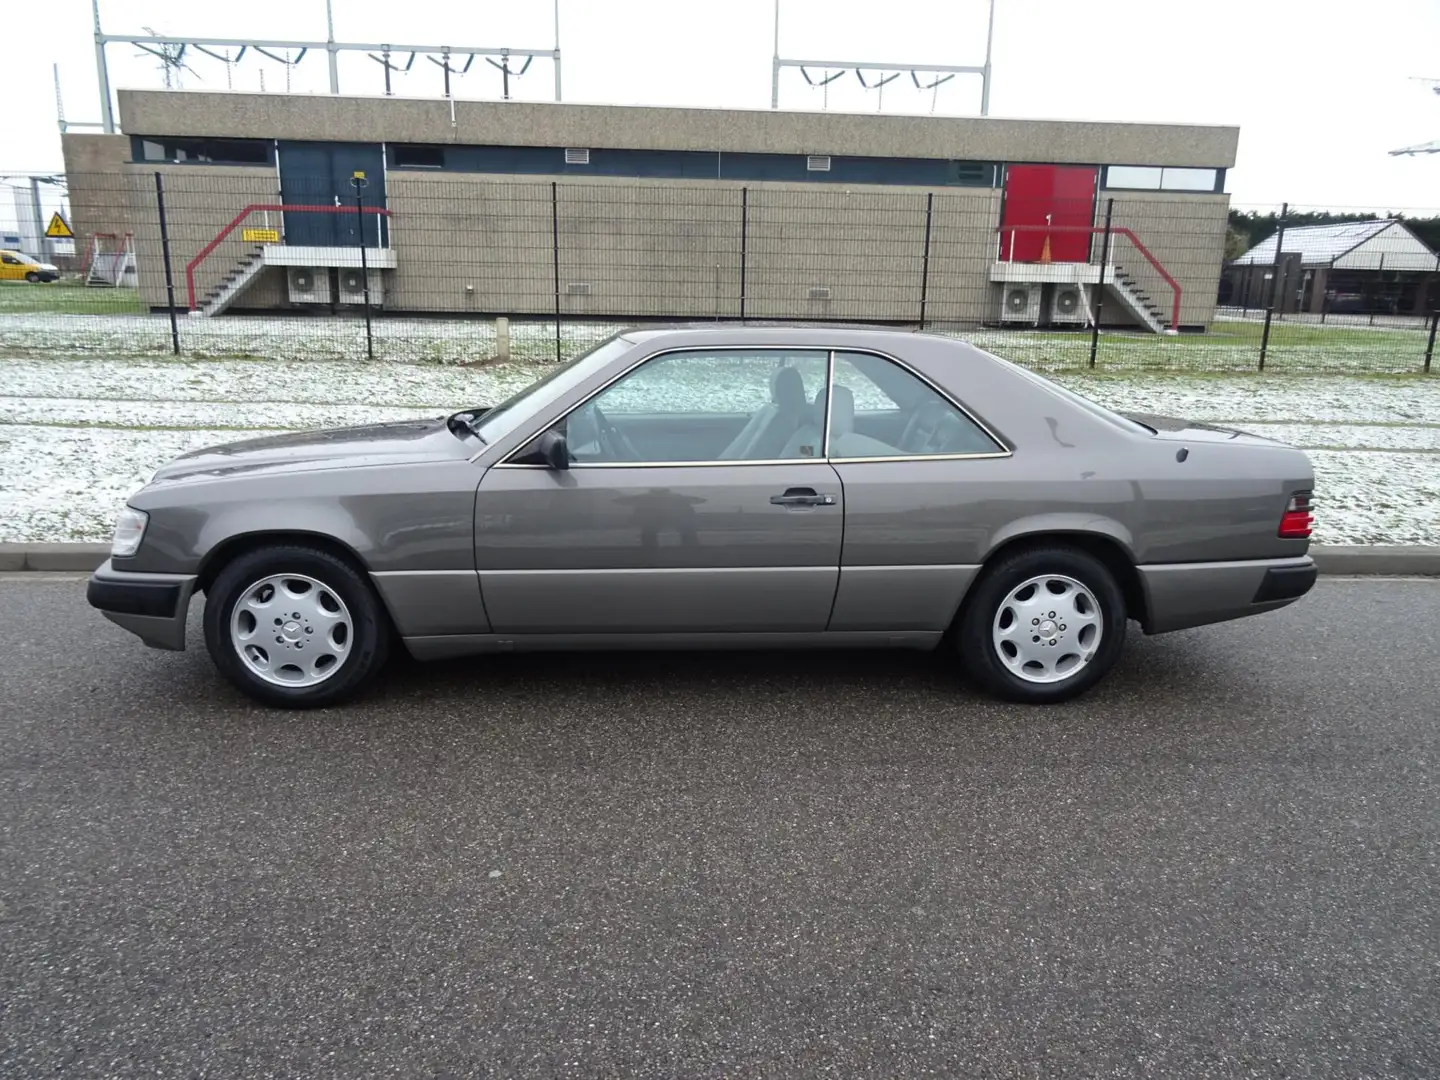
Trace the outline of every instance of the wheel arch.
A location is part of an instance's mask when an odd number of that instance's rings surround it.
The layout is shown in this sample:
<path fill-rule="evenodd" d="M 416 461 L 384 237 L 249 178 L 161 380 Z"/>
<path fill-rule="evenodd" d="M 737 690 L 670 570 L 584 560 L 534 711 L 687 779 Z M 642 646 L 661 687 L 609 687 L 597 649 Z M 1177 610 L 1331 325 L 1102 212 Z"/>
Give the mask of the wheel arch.
<path fill-rule="evenodd" d="M 1128 542 L 1128 532 L 1116 523 L 1107 523 L 1111 528 L 1080 527 L 1075 525 L 1034 529 L 1030 531 L 1010 531 L 1006 534 L 1000 534 L 982 561 L 982 573 L 1001 559 L 1025 548 L 1061 545 L 1068 546 L 1084 552 L 1099 560 L 1114 577 L 1125 601 L 1127 615 L 1145 627 L 1149 624 L 1147 595 Z M 959 622 L 974 591 L 972 584 L 956 612 L 955 621 Z"/>
<path fill-rule="evenodd" d="M 328 534 L 298 530 L 265 530 L 235 534 L 225 538 L 209 550 L 201 560 L 196 581 L 196 591 L 206 592 L 225 566 L 244 554 L 266 547 L 291 545 L 314 548 L 328 553 L 350 565 L 366 582 L 370 583 L 370 572 L 364 561 L 352 547 Z"/>

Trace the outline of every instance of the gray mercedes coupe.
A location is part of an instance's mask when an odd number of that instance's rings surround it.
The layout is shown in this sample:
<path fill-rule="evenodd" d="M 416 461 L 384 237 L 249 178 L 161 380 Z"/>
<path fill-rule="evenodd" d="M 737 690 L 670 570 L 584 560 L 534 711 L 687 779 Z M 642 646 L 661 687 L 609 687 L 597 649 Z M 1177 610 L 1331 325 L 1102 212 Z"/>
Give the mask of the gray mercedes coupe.
<path fill-rule="evenodd" d="M 1092 687 L 1118 659 L 1130 619 L 1153 634 L 1274 610 L 1307 593 L 1317 574 L 1310 556 L 1312 466 L 1302 451 L 1243 432 L 1147 415 L 1121 416 L 967 343 L 897 330 L 721 327 L 623 332 L 502 403 L 433 419 L 257 439 L 189 453 L 161 468 L 120 514 L 111 558 L 90 579 L 89 603 L 153 647 L 183 650 L 192 595 L 204 593 L 204 640 L 219 670 L 244 692 L 272 706 L 317 706 L 345 699 L 378 673 L 396 640 L 418 659 L 535 649 L 885 646 L 944 650 L 986 691 L 1020 702 L 1056 703 Z"/>

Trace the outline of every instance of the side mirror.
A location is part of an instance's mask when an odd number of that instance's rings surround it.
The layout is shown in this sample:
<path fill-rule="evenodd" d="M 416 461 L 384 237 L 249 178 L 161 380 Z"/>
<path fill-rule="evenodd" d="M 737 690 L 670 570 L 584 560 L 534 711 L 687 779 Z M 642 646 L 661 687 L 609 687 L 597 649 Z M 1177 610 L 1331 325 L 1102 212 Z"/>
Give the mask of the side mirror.
<path fill-rule="evenodd" d="M 536 444 L 537 451 L 549 468 L 562 471 L 568 470 L 570 465 L 570 456 L 565 436 L 558 431 L 548 430 L 540 435 Z"/>

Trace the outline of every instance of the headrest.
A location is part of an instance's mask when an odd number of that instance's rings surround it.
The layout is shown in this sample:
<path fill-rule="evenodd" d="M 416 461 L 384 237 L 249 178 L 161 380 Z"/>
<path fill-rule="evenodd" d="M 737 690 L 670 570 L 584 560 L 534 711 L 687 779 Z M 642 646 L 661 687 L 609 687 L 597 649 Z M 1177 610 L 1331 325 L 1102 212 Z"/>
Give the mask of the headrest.
<path fill-rule="evenodd" d="M 830 423 L 830 439 L 853 433 L 855 408 L 853 392 L 847 387 L 837 384 L 832 387 Z"/>
<path fill-rule="evenodd" d="M 802 378 L 798 370 L 792 367 L 781 367 L 772 374 L 771 383 L 771 400 L 781 411 L 797 413 L 803 411 L 806 406 L 805 392 Z"/>

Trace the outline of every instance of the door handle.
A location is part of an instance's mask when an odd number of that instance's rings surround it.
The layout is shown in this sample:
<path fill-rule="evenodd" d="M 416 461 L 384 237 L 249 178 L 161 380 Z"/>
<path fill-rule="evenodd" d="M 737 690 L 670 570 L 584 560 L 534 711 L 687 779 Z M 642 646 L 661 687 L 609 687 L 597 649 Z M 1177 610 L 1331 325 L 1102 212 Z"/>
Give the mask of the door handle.
<path fill-rule="evenodd" d="M 803 487 L 788 488 L 783 494 L 770 496 L 770 504 L 789 507 L 822 506 L 836 506 L 836 495 L 825 493 L 817 493 L 813 488 Z"/>

